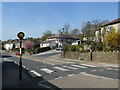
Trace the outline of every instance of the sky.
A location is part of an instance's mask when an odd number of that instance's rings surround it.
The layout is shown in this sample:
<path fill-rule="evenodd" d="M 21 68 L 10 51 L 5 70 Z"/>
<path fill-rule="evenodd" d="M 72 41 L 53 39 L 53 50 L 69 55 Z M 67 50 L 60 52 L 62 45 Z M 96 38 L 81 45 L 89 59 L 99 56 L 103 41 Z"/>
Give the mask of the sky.
<path fill-rule="evenodd" d="M 115 19 L 118 18 L 118 3 L 116 2 L 3 2 L 2 5 L 2 41 L 4 41 L 10 39 L 14 39 L 18 38 L 17 35 L 17 33 L 21 31 L 25 33 L 25 38 L 27 37 L 40 38 L 43 34 L 45 31 L 50 30 L 53 32 L 51 33 L 57 34 L 59 29 L 63 28 L 63 25 L 67 23 L 69 23 L 71 27 L 71 30 L 77 28 L 77 29 L 81 29 L 82 25 L 82 22 L 85 22 L 90 21 L 96 19 L 104 20 L 108 20 L 110 21 Z"/>

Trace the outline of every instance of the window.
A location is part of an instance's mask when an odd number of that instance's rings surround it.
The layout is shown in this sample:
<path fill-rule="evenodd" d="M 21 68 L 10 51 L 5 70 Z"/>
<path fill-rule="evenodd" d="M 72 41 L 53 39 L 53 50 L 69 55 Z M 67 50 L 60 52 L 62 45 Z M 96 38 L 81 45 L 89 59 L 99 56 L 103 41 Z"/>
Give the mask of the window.
<path fill-rule="evenodd" d="M 63 41 L 63 39 L 60 40 Z"/>
<path fill-rule="evenodd" d="M 112 26 L 111 26 L 106 29 L 109 31 L 113 30 L 112 29 Z"/>

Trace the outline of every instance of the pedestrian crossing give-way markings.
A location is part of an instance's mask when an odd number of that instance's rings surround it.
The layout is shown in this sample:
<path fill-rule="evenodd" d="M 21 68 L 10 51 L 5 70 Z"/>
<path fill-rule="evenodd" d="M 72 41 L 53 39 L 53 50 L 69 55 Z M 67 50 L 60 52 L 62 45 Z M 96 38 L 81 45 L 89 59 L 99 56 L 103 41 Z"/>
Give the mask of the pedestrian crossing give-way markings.
<path fill-rule="evenodd" d="M 54 65 L 53 69 L 46 68 L 42 68 L 38 70 L 45 72 L 47 74 L 52 74 L 56 72 L 56 71 L 67 72 L 72 71 L 70 70 L 75 70 L 89 68 L 84 66 L 73 64 L 75 65 L 66 66 L 68 65 L 55 66 Z M 34 70 L 30 70 L 29 72 L 31 75 L 31 76 L 35 77 L 42 76 L 41 74 L 38 74 L 38 72 Z M 31 72 L 32 73 L 34 74 L 32 76 Z"/>
<path fill-rule="evenodd" d="M 34 78 L 38 77 L 42 77 L 46 80 L 54 79 L 58 79 L 63 77 L 66 76 L 72 76 L 77 74 L 81 74 L 81 72 L 85 72 L 85 73 L 93 75 L 97 75 L 100 76 L 101 74 L 102 73 L 107 71 L 109 74 L 109 71 L 112 71 L 113 69 L 116 74 L 118 71 L 118 69 L 112 68 L 106 68 L 92 65 L 86 64 L 80 64 L 76 63 L 68 64 L 52 65 L 50 65 L 40 62 L 35 62 L 33 61 L 28 63 L 28 61 L 24 61 L 23 65 L 22 67 L 26 69 L 30 75 Z M 17 60 L 11 60 L 7 58 L 5 58 L 2 60 L 9 62 L 7 61 L 12 61 L 17 64 L 20 62 Z M 111 75 L 109 77 L 112 78 Z M 32 66 L 30 65 L 31 63 L 32 65 Z M 108 76 L 108 75 L 106 76 L 107 78 Z M 117 78 L 118 77 L 114 78 L 117 79 Z"/>

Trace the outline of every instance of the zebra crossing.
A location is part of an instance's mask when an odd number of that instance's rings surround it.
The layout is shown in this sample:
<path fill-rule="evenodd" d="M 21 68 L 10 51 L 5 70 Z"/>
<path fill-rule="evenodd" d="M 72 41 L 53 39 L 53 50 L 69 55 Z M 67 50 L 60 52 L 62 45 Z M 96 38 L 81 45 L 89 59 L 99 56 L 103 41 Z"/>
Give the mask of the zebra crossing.
<path fill-rule="evenodd" d="M 76 65 L 70 65 L 72 66 L 80 68 L 87 68 L 87 67 Z"/>
<path fill-rule="evenodd" d="M 74 65 L 69 65 L 69 66 L 68 65 L 54 66 L 52 68 L 46 67 L 46 68 L 41 68 L 39 70 L 42 71 L 40 74 L 39 71 L 38 72 L 34 70 L 31 70 L 29 69 L 30 71 L 29 72 L 31 74 L 32 77 L 44 76 L 49 74 L 49 75 L 53 75 L 54 73 L 56 73 L 60 71 L 60 72 L 64 72 L 65 73 L 65 72 L 70 72 L 71 70 L 79 70 L 79 69 L 85 69 L 89 67 L 81 66 L 81 65 L 74 64 Z M 44 74 L 42 75 L 42 72 L 43 72 L 47 74 Z M 71 75 L 68 75 L 68 76 L 71 76 Z M 32 75 L 31 73 L 33 73 Z M 56 72 L 56 71 L 58 71 Z M 37 73 L 37 74 L 36 73 Z M 38 73 L 39 73 L 39 74 Z M 72 75 L 73 75 L 73 74 Z"/>
<path fill-rule="evenodd" d="M 54 72 L 55 71 L 45 68 L 41 68 L 43 69 L 39 69 L 47 73 L 49 73 L 49 74 Z"/>
<path fill-rule="evenodd" d="M 53 79 L 57 78 L 56 79 L 66 76 L 70 76 L 78 74 L 82 72 L 88 73 L 90 74 L 97 75 L 95 74 L 103 71 L 103 73 L 106 69 L 108 71 L 112 70 L 115 70 L 116 73 L 118 69 L 108 68 L 99 68 L 99 67 L 87 64 L 80 64 L 76 63 L 72 64 L 68 64 L 54 65 L 48 65 L 45 63 L 39 64 L 35 64 L 39 62 L 33 62 L 28 64 L 26 61 L 26 64 L 24 61 L 23 65 L 23 69 L 24 67 L 27 71 L 28 69 L 28 72 L 33 78 L 38 77 L 42 77 L 48 80 L 49 79 Z M 17 64 L 18 64 L 19 61 L 15 60 L 12 60 L 7 58 L 3 58 L 3 61 L 12 61 Z M 33 66 L 29 65 L 29 64 L 33 64 Z M 39 63 L 41 63 L 40 61 Z"/>
<path fill-rule="evenodd" d="M 51 68 L 46 68 L 48 67 L 39 69 L 41 71 L 45 72 L 47 74 L 52 74 L 59 72 L 59 71 L 64 72 L 71 72 L 69 71 L 74 70 L 85 69 L 89 67 L 87 66 L 87 67 L 80 64 L 79 65 L 75 64 L 71 65 L 64 65 L 58 66 L 54 66 Z M 92 66 L 88 66 L 90 67 L 92 67 Z M 58 72 L 56 72 L 56 71 L 57 71 Z M 43 74 L 43 76 L 44 76 L 44 75 Z"/>
<path fill-rule="evenodd" d="M 64 71 L 68 71 L 70 70 L 60 67 L 59 67 L 55 66 L 57 67 L 52 67 L 58 70 Z"/>
<path fill-rule="evenodd" d="M 75 69 L 74 70 L 79 68 L 67 66 L 61 66 L 63 67 L 71 69 Z"/>

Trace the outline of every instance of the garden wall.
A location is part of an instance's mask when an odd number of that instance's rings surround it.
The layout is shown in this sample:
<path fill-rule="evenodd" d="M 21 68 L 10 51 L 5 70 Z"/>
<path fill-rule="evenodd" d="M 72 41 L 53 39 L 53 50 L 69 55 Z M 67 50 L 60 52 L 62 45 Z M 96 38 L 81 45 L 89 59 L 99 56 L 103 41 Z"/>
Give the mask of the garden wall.
<path fill-rule="evenodd" d="M 120 52 L 92 52 L 92 61 L 98 62 L 109 63 L 118 63 L 118 62 L 120 59 Z M 65 56 L 65 58 L 74 59 L 79 60 L 83 60 L 90 61 L 90 54 L 91 56 L 90 52 L 82 53 L 75 51 L 66 51 Z"/>

